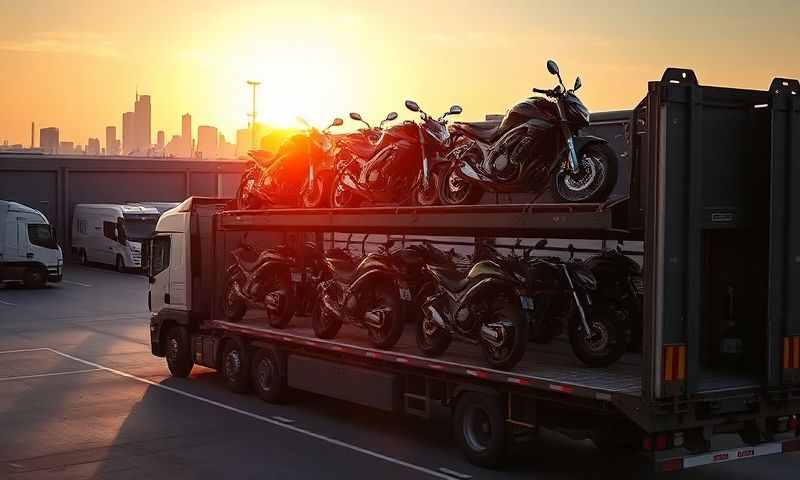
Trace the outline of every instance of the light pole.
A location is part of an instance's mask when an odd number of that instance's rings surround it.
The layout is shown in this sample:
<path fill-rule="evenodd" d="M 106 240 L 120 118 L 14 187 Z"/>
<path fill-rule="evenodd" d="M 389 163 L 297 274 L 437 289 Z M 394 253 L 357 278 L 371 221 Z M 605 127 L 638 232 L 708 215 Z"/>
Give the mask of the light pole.
<path fill-rule="evenodd" d="M 261 84 L 261 82 L 252 80 L 248 80 L 246 83 L 251 86 L 253 91 L 252 96 L 252 111 L 249 115 L 251 118 L 251 148 L 254 149 L 256 148 L 255 130 L 256 128 L 256 90 L 257 86 Z"/>

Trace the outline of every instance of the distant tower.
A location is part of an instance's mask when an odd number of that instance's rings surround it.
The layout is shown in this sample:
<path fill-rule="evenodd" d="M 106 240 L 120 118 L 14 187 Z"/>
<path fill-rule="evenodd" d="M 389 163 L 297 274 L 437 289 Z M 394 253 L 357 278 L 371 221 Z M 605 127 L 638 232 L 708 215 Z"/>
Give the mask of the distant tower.
<path fill-rule="evenodd" d="M 183 145 L 181 154 L 186 158 L 191 158 L 192 156 L 193 145 L 192 132 L 192 119 L 190 114 L 188 112 L 182 116 L 182 124 L 181 137 Z"/>
<path fill-rule="evenodd" d="M 40 146 L 44 151 L 45 153 L 54 154 L 58 153 L 60 143 L 59 138 L 59 131 L 57 127 L 40 128 Z"/>
<path fill-rule="evenodd" d="M 198 129 L 197 148 L 197 152 L 200 157 L 204 159 L 216 159 L 218 154 L 218 146 L 219 134 L 217 128 L 210 126 L 199 126 Z"/>
<path fill-rule="evenodd" d="M 34 147 L 34 139 L 35 123 L 33 122 L 31 122 L 31 129 L 30 144 L 30 148 L 33 149 Z"/>
<path fill-rule="evenodd" d="M 135 137 L 135 112 L 124 112 L 122 118 L 122 155 L 127 155 L 136 150 Z"/>
<path fill-rule="evenodd" d="M 157 148 L 162 151 L 165 145 L 165 133 L 162 129 L 157 132 Z"/>
<path fill-rule="evenodd" d="M 116 126 L 107 126 L 106 129 L 106 150 L 105 148 L 106 155 L 114 156 L 119 154 L 119 145 L 118 141 L 116 137 Z"/>
<path fill-rule="evenodd" d="M 139 95 L 137 91 L 134 111 L 135 127 L 135 135 L 134 137 L 135 149 L 142 153 L 147 152 L 151 147 L 151 107 L 149 95 Z"/>
<path fill-rule="evenodd" d="M 262 82 L 250 80 L 245 82 L 252 87 L 252 111 L 249 116 L 251 116 L 251 148 L 255 149 L 256 147 L 255 133 L 256 125 L 256 89 L 260 84 Z"/>

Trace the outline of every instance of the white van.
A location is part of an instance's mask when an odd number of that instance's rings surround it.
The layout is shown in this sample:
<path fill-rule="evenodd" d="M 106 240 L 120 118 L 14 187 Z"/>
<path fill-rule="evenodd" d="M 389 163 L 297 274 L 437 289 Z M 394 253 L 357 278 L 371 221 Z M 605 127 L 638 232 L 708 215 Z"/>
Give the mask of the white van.
<path fill-rule="evenodd" d="M 142 242 L 152 235 L 160 215 L 158 209 L 141 205 L 115 204 L 77 204 L 73 213 L 71 246 L 73 251 L 84 265 L 93 262 L 112 265 L 119 271 L 131 268 L 141 268 Z"/>
<path fill-rule="evenodd" d="M 62 281 L 63 257 L 61 249 L 57 243 L 55 229 L 49 223 L 47 218 L 39 211 L 15 202 L 0 200 L 0 282 L 10 281 L 23 282 L 26 286 L 35 288 L 44 286 L 47 281 L 58 282 Z"/>

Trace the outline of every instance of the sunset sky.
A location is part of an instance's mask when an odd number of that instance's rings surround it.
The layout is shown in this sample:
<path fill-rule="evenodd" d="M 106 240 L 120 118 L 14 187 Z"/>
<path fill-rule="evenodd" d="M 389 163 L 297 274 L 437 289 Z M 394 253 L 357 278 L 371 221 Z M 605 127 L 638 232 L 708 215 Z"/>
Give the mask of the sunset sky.
<path fill-rule="evenodd" d="M 88 137 L 104 138 L 104 126 L 116 125 L 120 133 L 122 112 L 132 110 L 135 89 L 152 96 L 153 134 L 161 128 L 170 136 L 180 132 L 180 114 L 190 111 L 195 125 L 216 125 L 229 139 L 246 124 L 251 101 L 246 79 L 262 80 L 258 104 L 261 120 L 287 126 L 297 114 L 320 126 L 353 110 L 375 123 L 392 109 L 411 119 L 413 115 L 403 109 L 403 99 L 415 99 L 424 109 L 437 114 L 456 102 L 464 107 L 463 119 L 482 119 L 486 113 L 502 113 L 512 103 L 528 95 L 532 86 L 552 87 L 544 61 L 556 58 L 568 83 L 582 76 L 582 98 L 593 111 L 631 108 L 645 93 L 646 81 L 658 79 L 666 66 L 693 67 L 702 83 L 766 89 L 774 76 L 800 78 L 800 1 L 699 0 L 582 2 L 461 0 L 425 1 L 242 1 L 0 0 L 0 141 L 28 144 L 31 120 L 39 127 L 54 126 L 61 128 L 61 138 L 85 145 Z"/>

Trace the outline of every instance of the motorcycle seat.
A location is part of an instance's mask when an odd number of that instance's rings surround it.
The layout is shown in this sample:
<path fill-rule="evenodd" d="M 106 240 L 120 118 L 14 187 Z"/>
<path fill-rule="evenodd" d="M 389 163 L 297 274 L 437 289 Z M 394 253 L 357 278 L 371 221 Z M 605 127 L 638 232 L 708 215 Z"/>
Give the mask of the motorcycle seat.
<path fill-rule="evenodd" d="M 487 143 L 491 143 L 499 136 L 501 123 L 494 121 L 485 121 L 481 122 L 455 122 L 452 127 L 465 135 L 471 138 Z"/>
<path fill-rule="evenodd" d="M 357 156 L 364 159 L 368 159 L 372 157 L 376 150 L 376 146 L 370 142 L 365 138 L 361 139 L 353 140 L 346 140 L 347 149 Z"/>
<path fill-rule="evenodd" d="M 459 292 L 465 289 L 469 283 L 469 278 L 462 273 L 454 269 L 431 266 L 428 266 L 429 269 L 434 278 L 442 287 L 451 292 Z"/>

